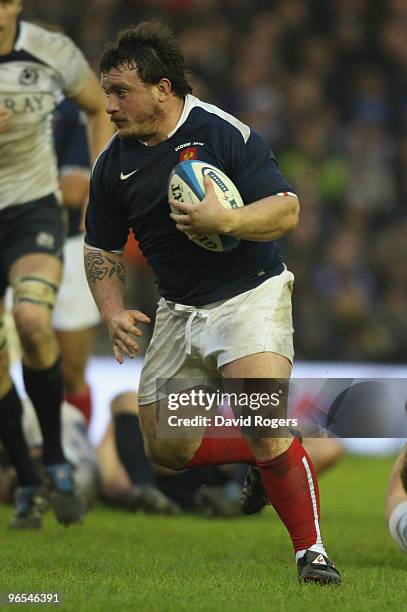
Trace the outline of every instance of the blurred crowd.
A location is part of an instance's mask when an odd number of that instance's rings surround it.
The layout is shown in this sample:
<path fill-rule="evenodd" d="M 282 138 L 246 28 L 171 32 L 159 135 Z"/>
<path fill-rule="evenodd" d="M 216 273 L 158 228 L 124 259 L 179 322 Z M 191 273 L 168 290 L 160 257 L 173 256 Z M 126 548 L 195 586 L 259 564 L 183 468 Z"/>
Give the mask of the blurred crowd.
<path fill-rule="evenodd" d="M 229 111 L 268 137 L 283 170 L 302 200 L 302 217 L 299 229 L 281 243 L 285 258 L 296 279 L 294 306 L 297 358 L 306 359 L 358 360 L 382 362 L 403 362 L 407 356 L 407 73 L 407 0 L 170 0 L 94 0 L 85 4 L 76 0 L 24 0 L 24 17 L 59 23 L 81 47 L 96 69 L 100 53 L 106 42 L 115 37 L 117 31 L 145 18 L 157 17 L 167 19 L 178 34 L 193 75 L 192 80 L 195 94 Z"/>

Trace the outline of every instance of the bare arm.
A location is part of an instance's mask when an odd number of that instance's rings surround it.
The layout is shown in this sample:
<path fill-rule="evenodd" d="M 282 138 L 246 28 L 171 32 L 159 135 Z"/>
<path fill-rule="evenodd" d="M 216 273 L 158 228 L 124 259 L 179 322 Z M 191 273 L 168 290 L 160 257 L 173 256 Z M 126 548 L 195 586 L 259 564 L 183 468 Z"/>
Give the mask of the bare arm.
<path fill-rule="evenodd" d="M 186 204 L 174 200 L 170 202 L 186 214 L 181 215 L 170 214 L 176 223 L 176 227 L 191 237 L 199 236 L 209 233 L 218 233 L 235 236 L 236 238 L 257 241 L 269 241 L 277 239 L 289 233 L 297 227 L 299 218 L 299 200 L 294 196 L 283 196 L 275 195 L 257 201 L 238 209 L 225 209 L 218 200 L 211 179 L 205 177 L 206 196 L 198 206 Z"/>
<path fill-rule="evenodd" d="M 90 289 L 101 314 L 102 320 L 106 323 L 112 316 L 125 309 L 124 303 L 125 283 L 125 268 L 123 255 L 106 251 L 94 250 L 85 247 L 85 254 L 84 259 L 86 276 Z"/>
<path fill-rule="evenodd" d="M 229 234 L 237 238 L 256 241 L 268 241 L 275 240 L 295 230 L 298 224 L 299 216 L 299 200 L 294 196 L 270 196 L 242 208 L 226 211 L 232 213 L 238 213 L 229 215 L 225 222 L 221 233 Z"/>
<path fill-rule="evenodd" d="M 78 169 L 77 171 L 71 171 L 65 174 L 59 175 L 59 187 L 62 193 L 63 204 L 68 208 L 81 208 L 88 196 L 89 192 L 89 172 L 87 171 Z"/>
<path fill-rule="evenodd" d="M 125 272 L 124 259 L 122 254 L 92 249 L 85 247 L 84 259 L 86 276 L 90 289 L 101 314 L 102 320 L 107 327 L 109 335 L 113 345 L 113 351 L 117 361 L 122 364 L 125 354 L 133 359 L 139 348 L 133 336 L 139 337 L 143 334 L 137 326 L 138 323 L 149 323 L 150 319 L 141 312 L 134 310 L 126 310 L 124 303 L 125 285 Z"/>
<path fill-rule="evenodd" d="M 86 112 L 88 120 L 89 139 L 92 157 L 94 161 L 107 143 L 114 133 L 114 128 L 105 110 L 106 104 L 106 100 L 102 89 L 95 74 L 92 71 L 82 91 L 72 99 Z"/>

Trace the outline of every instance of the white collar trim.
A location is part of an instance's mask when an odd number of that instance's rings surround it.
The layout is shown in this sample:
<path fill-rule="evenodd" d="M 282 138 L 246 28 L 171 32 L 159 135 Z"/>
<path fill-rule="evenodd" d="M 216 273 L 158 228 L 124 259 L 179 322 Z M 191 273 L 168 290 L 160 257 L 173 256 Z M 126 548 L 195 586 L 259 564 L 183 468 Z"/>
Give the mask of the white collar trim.
<path fill-rule="evenodd" d="M 184 124 L 188 117 L 192 108 L 196 106 L 198 101 L 196 97 L 188 93 L 185 98 L 183 111 L 175 127 L 167 136 L 167 138 L 171 138 L 182 125 Z"/>

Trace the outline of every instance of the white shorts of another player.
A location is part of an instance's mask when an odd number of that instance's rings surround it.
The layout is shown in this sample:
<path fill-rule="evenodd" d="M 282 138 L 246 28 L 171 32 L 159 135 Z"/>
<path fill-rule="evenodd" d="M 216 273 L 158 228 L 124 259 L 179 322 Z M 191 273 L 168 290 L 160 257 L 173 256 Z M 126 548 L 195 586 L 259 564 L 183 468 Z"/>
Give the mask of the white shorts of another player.
<path fill-rule="evenodd" d="M 58 331 L 69 331 L 78 330 L 99 324 L 100 318 L 99 312 L 89 289 L 86 278 L 83 261 L 83 234 L 67 238 L 64 248 L 64 266 L 62 282 L 59 291 L 53 314 L 53 326 Z"/>
<path fill-rule="evenodd" d="M 397 505 L 393 510 L 390 516 L 388 523 L 389 530 L 393 538 L 403 551 L 407 553 L 407 500 Z"/>
<path fill-rule="evenodd" d="M 139 404 L 143 405 L 155 402 L 157 397 L 157 378 L 166 379 L 178 378 L 191 380 L 198 379 L 203 383 L 220 377 L 220 370 L 226 364 L 245 356 L 266 352 L 273 352 L 286 357 L 292 364 L 294 355 L 291 297 L 294 278 L 290 271 L 284 270 L 281 274 L 270 278 L 255 288 L 229 299 L 202 307 L 183 306 L 161 299 L 158 307 L 154 332 L 146 354 L 139 386 Z"/>

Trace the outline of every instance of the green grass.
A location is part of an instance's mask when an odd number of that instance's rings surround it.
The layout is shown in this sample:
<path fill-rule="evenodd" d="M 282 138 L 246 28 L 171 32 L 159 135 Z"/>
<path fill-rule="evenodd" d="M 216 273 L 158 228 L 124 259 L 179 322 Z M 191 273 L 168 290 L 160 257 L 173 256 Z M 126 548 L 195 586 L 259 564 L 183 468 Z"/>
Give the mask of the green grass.
<path fill-rule="evenodd" d="M 327 549 L 343 573 L 343 586 L 339 589 L 298 584 L 288 536 L 271 509 L 259 517 L 230 520 L 207 520 L 193 517 L 175 518 L 147 517 L 99 507 L 86 518 L 86 524 L 65 529 L 57 525 L 52 516 L 48 516 L 43 530 L 37 533 L 15 533 L 7 530 L 10 508 L 0 508 L 0 590 L 16 592 L 61 592 L 64 610 L 169 612 L 174 611 L 303 611 L 376 611 L 405 610 L 407 606 L 407 556 L 398 550 L 388 534 L 383 515 L 386 482 L 392 458 L 348 458 L 321 479 L 322 527 Z M 39 608 L 26 605 L 19 607 L 29 610 Z"/>

